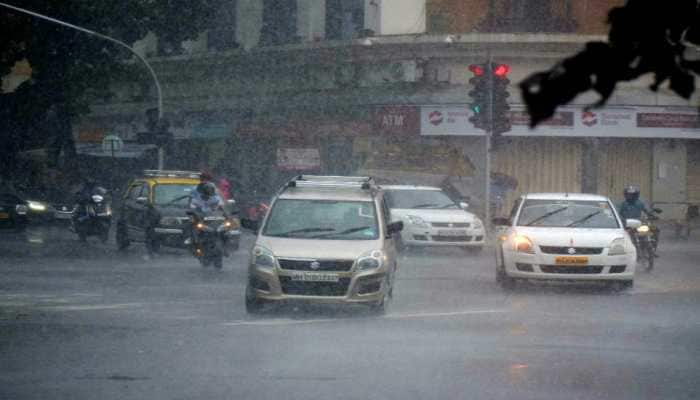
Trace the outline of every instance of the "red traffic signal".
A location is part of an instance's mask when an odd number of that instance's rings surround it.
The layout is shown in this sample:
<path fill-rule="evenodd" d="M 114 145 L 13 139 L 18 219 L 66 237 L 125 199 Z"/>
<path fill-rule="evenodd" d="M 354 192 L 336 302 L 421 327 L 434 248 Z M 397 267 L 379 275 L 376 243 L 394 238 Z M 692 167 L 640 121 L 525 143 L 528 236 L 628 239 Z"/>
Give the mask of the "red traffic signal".
<path fill-rule="evenodd" d="M 473 64 L 469 66 L 469 70 L 476 76 L 482 76 L 484 73 L 484 69 L 482 65 L 477 64 Z"/>
<path fill-rule="evenodd" d="M 505 78 L 510 71 L 510 66 L 506 64 L 498 64 L 493 67 L 493 74 L 497 77 L 501 78 Z"/>

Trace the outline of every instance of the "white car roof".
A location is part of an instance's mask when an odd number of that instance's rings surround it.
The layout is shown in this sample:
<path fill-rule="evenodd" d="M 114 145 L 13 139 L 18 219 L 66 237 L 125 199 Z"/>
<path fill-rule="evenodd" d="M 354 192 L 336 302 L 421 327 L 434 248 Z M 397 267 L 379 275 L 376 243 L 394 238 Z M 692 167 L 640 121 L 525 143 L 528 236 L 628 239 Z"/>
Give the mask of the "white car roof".
<path fill-rule="evenodd" d="M 572 193 L 529 193 L 522 196 L 526 199 L 543 200 L 569 200 L 592 201 L 610 201 L 607 197 L 599 195 L 592 194 Z"/>
<path fill-rule="evenodd" d="M 436 187 L 429 186 L 407 185 L 382 185 L 379 187 L 383 190 L 417 190 L 436 191 L 440 191 L 443 189 Z"/>

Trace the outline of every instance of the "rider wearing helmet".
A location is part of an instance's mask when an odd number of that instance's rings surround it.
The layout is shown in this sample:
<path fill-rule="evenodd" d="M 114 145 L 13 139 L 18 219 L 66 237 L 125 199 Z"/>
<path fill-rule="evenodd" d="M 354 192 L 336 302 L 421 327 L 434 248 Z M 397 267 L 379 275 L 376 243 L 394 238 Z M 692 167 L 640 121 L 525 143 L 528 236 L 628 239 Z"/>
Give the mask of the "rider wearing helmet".
<path fill-rule="evenodd" d="M 643 214 L 647 216 L 650 220 L 656 218 L 654 211 L 647 208 L 644 202 L 640 198 L 640 188 L 635 185 L 629 185 L 624 188 L 623 193 L 625 199 L 618 207 L 618 212 L 623 223 L 628 219 L 635 219 L 640 220 Z M 655 243 L 658 243 L 659 231 L 658 227 L 654 226 L 652 228 L 652 233 L 654 237 Z"/>
<path fill-rule="evenodd" d="M 192 197 L 191 208 L 204 214 L 207 214 L 220 208 L 223 208 L 223 201 L 217 192 L 216 186 L 211 181 L 204 181 L 197 185 L 197 186 Z"/>
<path fill-rule="evenodd" d="M 640 188 L 635 185 L 628 185 L 623 189 L 624 200 L 618 207 L 618 211 L 622 220 L 624 221 L 628 219 L 641 219 L 643 213 L 648 216 L 652 216 L 653 214 L 646 206 L 644 202 L 640 198 Z"/>

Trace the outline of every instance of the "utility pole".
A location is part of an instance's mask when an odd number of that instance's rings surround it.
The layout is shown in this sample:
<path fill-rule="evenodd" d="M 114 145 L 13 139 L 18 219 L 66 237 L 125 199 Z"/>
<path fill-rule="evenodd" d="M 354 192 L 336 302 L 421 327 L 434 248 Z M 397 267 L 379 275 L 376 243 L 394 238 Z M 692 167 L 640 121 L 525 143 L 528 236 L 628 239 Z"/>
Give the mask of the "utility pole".
<path fill-rule="evenodd" d="M 156 88 L 157 96 L 157 101 L 158 119 L 163 120 L 163 105 L 161 85 L 154 70 L 147 60 L 126 43 L 103 34 L 51 17 L 32 11 L 15 6 L 0 2 L 0 6 L 47 21 L 66 27 L 77 30 L 90 35 L 109 41 L 127 49 L 133 54 L 145 65 L 153 79 Z M 158 147 L 158 169 L 162 169 L 164 161 L 164 150 L 162 145 Z"/>

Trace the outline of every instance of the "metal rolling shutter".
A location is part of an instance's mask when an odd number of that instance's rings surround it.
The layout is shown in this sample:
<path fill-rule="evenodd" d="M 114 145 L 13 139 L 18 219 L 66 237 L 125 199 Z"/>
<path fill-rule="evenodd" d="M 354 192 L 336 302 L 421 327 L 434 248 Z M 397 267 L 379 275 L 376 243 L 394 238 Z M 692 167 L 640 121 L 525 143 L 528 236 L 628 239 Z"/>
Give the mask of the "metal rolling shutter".
<path fill-rule="evenodd" d="M 527 138 L 510 138 L 508 142 L 498 146 L 493 152 L 493 172 L 499 172 L 514 177 L 518 182 L 518 188 L 514 191 L 509 193 L 504 204 L 504 209 L 509 210 L 515 199 L 522 193 L 543 192 L 581 192 L 581 168 L 582 148 L 580 140 L 567 138 L 529 137 Z"/>
<path fill-rule="evenodd" d="M 599 145 L 598 164 L 598 193 L 607 196 L 616 202 L 622 200 L 622 191 L 625 186 L 631 184 L 639 185 L 643 198 L 648 199 L 651 195 L 651 183 L 653 168 L 652 141 L 645 139 L 608 139 Z"/>
<path fill-rule="evenodd" d="M 696 141 L 687 143 L 687 169 L 686 173 L 687 185 L 686 191 L 687 197 L 689 203 L 700 204 L 700 142 Z"/>

